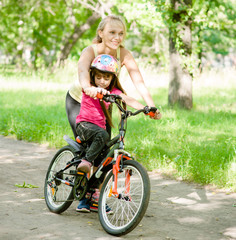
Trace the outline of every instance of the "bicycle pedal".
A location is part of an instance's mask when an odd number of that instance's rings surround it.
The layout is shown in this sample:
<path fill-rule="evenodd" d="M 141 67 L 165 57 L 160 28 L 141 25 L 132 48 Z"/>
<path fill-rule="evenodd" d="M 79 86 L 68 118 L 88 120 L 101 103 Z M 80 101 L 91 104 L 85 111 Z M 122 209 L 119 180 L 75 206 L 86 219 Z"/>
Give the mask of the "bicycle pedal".
<path fill-rule="evenodd" d="M 88 175 L 84 172 L 76 171 L 76 174 L 79 175 L 85 176 Z"/>
<path fill-rule="evenodd" d="M 98 207 L 98 203 L 92 201 L 90 206 L 93 207 Z"/>

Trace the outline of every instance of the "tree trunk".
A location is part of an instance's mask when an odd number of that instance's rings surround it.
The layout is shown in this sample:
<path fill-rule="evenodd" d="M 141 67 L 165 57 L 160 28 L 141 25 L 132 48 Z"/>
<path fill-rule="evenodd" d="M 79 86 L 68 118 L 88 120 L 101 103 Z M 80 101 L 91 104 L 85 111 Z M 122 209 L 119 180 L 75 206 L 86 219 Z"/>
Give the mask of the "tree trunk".
<path fill-rule="evenodd" d="M 63 47 L 61 51 L 61 53 L 57 61 L 57 67 L 61 65 L 64 61 L 66 59 L 67 59 L 71 51 L 71 50 L 76 43 L 77 41 L 83 34 L 85 32 L 101 17 L 101 15 L 95 12 L 93 12 L 92 16 L 90 16 L 87 20 L 87 22 L 79 26 L 75 26 L 74 30 L 70 37 L 68 38 Z"/>
<path fill-rule="evenodd" d="M 183 0 L 185 1 L 177 0 L 171 0 L 173 15 L 172 22 L 174 23 L 172 28 L 170 28 L 169 48 L 170 62 L 170 79 L 169 86 L 168 103 L 172 106 L 177 105 L 186 109 L 192 109 L 192 76 L 188 69 L 187 62 L 190 57 L 192 52 L 191 43 L 191 20 L 187 14 L 188 9 L 192 4 L 192 0 Z M 188 8 L 182 9 L 181 5 Z"/>

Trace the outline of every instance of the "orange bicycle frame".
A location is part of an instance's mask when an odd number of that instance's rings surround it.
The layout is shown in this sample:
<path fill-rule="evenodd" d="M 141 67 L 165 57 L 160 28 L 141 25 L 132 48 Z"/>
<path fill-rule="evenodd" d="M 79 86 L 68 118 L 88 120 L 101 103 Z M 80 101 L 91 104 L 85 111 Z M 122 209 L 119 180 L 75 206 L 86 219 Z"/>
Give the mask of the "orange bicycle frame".
<path fill-rule="evenodd" d="M 128 160 L 131 160 L 131 158 L 122 154 L 120 154 L 117 158 L 116 162 L 113 166 L 113 186 L 111 190 L 110 189 L 110 196 L 111 194 L 116 197 L 119 197 L 119 193 L 117 192 L 117 188 L 118 174 L 120 171 L 120 166 L 121 158 Z M 129 171 L 126 171 L 125 176 L 125 193 L 128 194 L 130 190 L 130 176 Z"/>

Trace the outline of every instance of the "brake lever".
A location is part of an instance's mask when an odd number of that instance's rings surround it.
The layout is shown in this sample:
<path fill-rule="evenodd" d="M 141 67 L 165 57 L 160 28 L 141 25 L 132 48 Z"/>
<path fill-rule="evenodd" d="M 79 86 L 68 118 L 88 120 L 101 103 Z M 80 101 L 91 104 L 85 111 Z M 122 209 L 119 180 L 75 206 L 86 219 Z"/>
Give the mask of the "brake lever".
<path fill-rule="evenodd" d="M 108 96 L 104 95 L 102 99 L 106 102 L 109 102 L 114 103 L 115 101 L 115 99 L 110 95 L 106 95 Z"/>
<path fill-rule="evenodd" d="M 103 100 L 107 102 L 111 102 L 112 100 L 110 97 L 110 95 L 104 95 L 101 93 L 97 93 L 97 98 L 101 100 Z"/>
<path fill-rule="evenodd" d="M 118 95 L 112 94 L 110 94 L 104 95 L 100 93 L 97 93 L 97 98 L 102 99 L 107 102 L 109 102 L 114 103 L 116 99 L 121 99 L 123 98 Z"/>

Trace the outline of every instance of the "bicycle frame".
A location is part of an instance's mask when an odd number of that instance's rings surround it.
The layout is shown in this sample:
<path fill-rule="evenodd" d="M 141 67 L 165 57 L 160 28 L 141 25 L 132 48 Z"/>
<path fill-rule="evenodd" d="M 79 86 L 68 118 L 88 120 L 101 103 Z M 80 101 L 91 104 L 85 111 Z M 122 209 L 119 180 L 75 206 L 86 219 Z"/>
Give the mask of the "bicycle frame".
<path fill-rule="evenodd" d="M 118 100 L 121 99 L 119 95 L 110 95 L 106 96 L 102 96 L 103 100 L 115 103 L 121 113 L 121 119 L 119 125 L 119 133 L 108 142 L 100 154 L 99 158 L 103 159 L 96 170 L 91 177 L 87 173 L 77 170 L 77 166 L 80 164 L 86 153 L 89 146 L 88 142 L 75 141 L 68 137 L 64 136 L 69 145 L 65 146 L 58 150 L 51 161 L 46 174 L 44 189 L 44 193 L 46 204 L 50 211 L 59 214 L 68 209 L 74 200 L 86 200 L 91 211 L 97 208 L 100 222 L 105 231 L 112 235 L 119 236 L 126 234 L 134 229 L 139 223 L 143 217 L 147 209 L 150 197 L 150 180 L 147 171 L 141 164 L 134 160 L 132 156 L 124 148 L 124 141 L 127 125 L 127 118 L 138 114 L 142 112 L 148 114 L 157 110 L 154 108 L 145 107 L 135 112 L 128 111 L 124 109 Z M 101 185 L 99 201 L 93 201 L 92 195 Z"/>
<path fill-rule="evenodd" d="M 108 153 L 102 162 L 101 162 L 96 171 L 88 180 L 88 185 L 90 189 L 99 179 L 100 181 L 101 176 L 111 170 L 113 171 L 113 181 L 112 188 L 109 195 L 117 198 L 120 197 L 117 188 L 117 184 L 118 174 L 122 171 L 123 161 L 129 160 L 133 159 L 129 153 L 124 150 L 124 140 L 126 129 L 125 123 L 128 117 L 136 115 L 142 112 L 148 115 L 152 115 L 150 114 L 157 109 L 156 108 L 144 109 L 137 110 L 135 113 L 125 110 L 118 101 L 120 99 L 120 96 L 111 94 L 107 96 L 98 96 L 108 102 L 115 103 L 121 112 L 121 119 L 119 125 L 120 125 L 119 134 L 110 140 L 106 145 L 104 149 L 106 150 L 112 147 L 112 148 Z M 125 194 L 129 195 L 130 173 L 127 172 L 125 175 L 126 176 L 125 183 Z M 57 173 L 57 175 L 74 165 L 79 164 L 81 160 L 75 160 L 73 159 L 66 167 Z M 74 187 L 73 183 L 60 179 L 56 177 L 56 179 L 69 186 Z M 64 138 L 70 145 L 74 146 L 75 141 L 64 137 Z M 87 175 L 81 172 L 77 172 L 77 174 L 82 175 Z"/>

